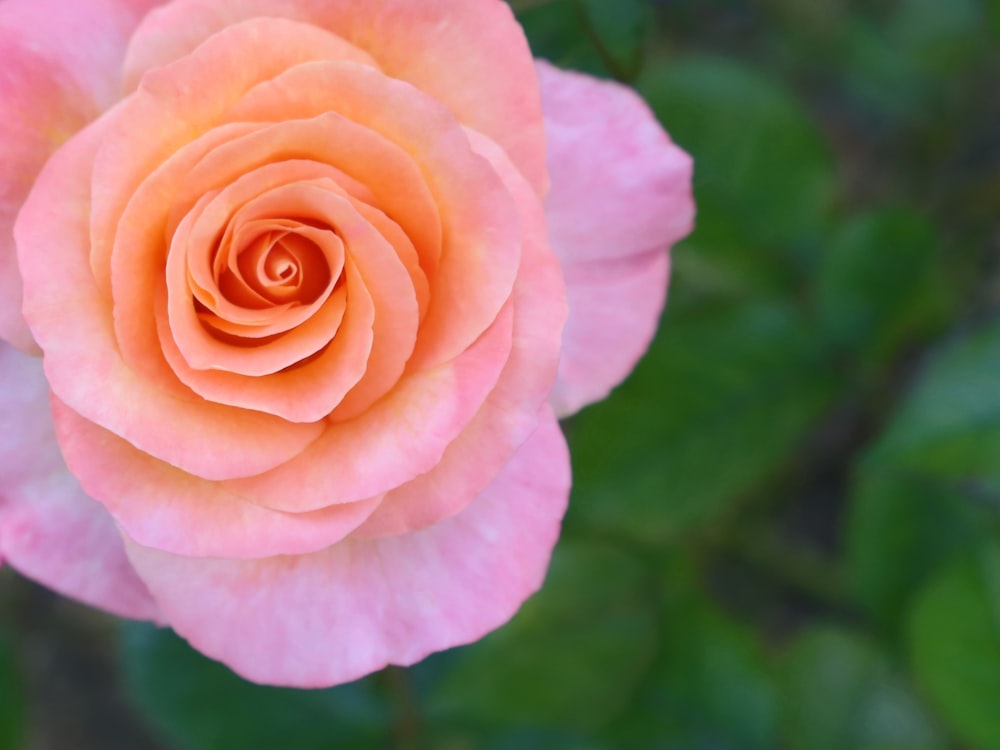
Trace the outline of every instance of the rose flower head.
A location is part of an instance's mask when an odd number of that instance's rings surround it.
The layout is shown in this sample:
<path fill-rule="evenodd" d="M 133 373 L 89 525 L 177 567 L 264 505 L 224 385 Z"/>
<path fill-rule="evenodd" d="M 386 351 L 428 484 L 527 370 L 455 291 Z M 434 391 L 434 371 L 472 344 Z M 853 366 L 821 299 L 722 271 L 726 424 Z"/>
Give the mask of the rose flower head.
<path fill-rule="evenodd" d="M 0 559 L 26 576 L 111 613 L 168 624 L 199 650 L 253 681 L 296 686 L 328 686 L 479 638 L 507 621 L 542 582 L 570 492 L 569 456 L 556 419 L 604 396 L 627 375 L 652 338 L 666 292 L 669 247 L 692 227 L 691 160 L 671 142 L 642 101 L 627 88 L 536 62 L 507 4 L 493 0 L 0 0 L 0 286 Z"/>

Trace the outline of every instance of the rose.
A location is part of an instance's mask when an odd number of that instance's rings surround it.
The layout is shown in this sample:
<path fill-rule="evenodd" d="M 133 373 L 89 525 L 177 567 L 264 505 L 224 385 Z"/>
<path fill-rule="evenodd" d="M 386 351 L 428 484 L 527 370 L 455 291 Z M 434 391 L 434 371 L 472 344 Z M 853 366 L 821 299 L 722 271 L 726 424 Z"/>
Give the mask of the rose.
<path fill-rule="evenodd" d="M 651 339 L 666 287 L 667 247 L 691 226 L 690 165 L 637 97 L 622 87 L 532 62 L 524 37 L 505 4 L 491 0 L 121 0 L 0 0 L 0 96 L 6 115 L 0 126 L 0 260 L 3 399 L 0 403 L 0 553 L 10 564 L 47 585 L 118 614 L 168 623 L 199 649 L 255 681 L 308 686 L 333 684 L 475 639 L 506 621 L 542 581 L 569 491 L 568 457 L 555 419 L 603 396 L 626 375 Z"/>

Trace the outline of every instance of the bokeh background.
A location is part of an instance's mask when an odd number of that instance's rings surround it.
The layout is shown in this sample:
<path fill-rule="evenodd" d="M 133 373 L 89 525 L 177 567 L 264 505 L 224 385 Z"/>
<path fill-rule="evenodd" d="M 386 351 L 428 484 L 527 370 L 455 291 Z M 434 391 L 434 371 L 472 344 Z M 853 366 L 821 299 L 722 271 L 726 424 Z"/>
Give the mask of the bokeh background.
<path fill-rule="evenodd" d="M 607 400 L 566 423 L 576 468 L 572 504 L 546 586 L 508 626 L 479 643 L 328 691 L 305 692 L 256 687 L 198 655 L 168 631 L 115 621 L 0 571 L 0 747 L 4 750 L 213 750 L 369 748 L 465 750 L 997 750 L 1000 740 L 1000 1 L 981 0 L 512 0 L 538 56 L 637 86 L 672 134 L 696 158 L 697 231 L 676 249 L 671 297 L 659 336 L 638 371 Z"/>

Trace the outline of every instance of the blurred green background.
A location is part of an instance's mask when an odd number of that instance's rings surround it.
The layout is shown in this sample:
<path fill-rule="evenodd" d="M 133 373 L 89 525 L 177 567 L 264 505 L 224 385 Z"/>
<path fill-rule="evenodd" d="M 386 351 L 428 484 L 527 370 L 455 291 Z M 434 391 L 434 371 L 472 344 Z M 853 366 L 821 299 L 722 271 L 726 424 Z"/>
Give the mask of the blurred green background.
<path fill-rule="evenodd" d="M 478 643 L 332 690 L 305 692 L 254 687 L 192 651 L 168 631 L 117 622 L 0 571 L 0 750 L 212 750 L 356 748 L 530 750 L 1000 750 L 1000 89 L 1000 0 L 517 0 L 514 4 L 538 56 L 637 86 L 671 133 L 695 157 L 698 228 L 676 251 L 670 302 L 654 347 L 630 380 L 605 401 L 566 423 L 576 468 L 572 504 L 547 583 L 510 625 Z"/>

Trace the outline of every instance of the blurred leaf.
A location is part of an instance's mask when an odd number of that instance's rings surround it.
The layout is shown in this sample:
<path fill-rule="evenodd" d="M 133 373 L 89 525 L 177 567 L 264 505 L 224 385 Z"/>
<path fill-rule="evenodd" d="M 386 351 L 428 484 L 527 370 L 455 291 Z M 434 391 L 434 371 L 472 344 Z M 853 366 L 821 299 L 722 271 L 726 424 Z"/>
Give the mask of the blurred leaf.
<path fill-rule="evenodd" d="M 613 72 L 619 79 L 632 80 L 637 74 L 641 63 L 643 42 L 651 8 L 647 0 L 579 0 L 586 21 L 587 29 L 612 63 Z"/>
<path fill-rule="evenodd" d="M 987 528 L 984 509 L 947 484 L 895 475 L 889 472 L 868 471 L 861 474 L 852 491 L 847 530 L 847 559 L 848 577 L 853 593 L 881 625 L 895 632 L 913 595 L 937 569 L 983 537 Z"/>
<path fill-rule="evenodd" d="M 582 71 L 603 77 L 610 77 L 610 71 L 590 38 L 583 10 L 576 0 L 551 0 L 541 4 L 529 6 L 518 12 L 517 17 L 523 27 L 534 55 L 548 60 L 562 67 Z"/>
<path fill-rule="evenodd" d="M 901 51 L 921 71 L 945 76 L 957 74 L 975 62 L 986 49 L 986 39 L 983 33 L 986 27 L 984 9 L 980 0 L 899 0 L 890 23 L 891 46 Z"/>
<path fill-rule="evenodd" d="M 593 740 L 551 731 L 534 729 L 493 732 L 477 732 L 470 730 L 454 730 L 434 731 L 433 726 L 421 746 L 427 750 L 613 750 Z"/>
<path fill-rule="evenodd" d="M 675 748 L 686 750 L 771 750 L 777 745 L 778 698 L 775 684 L 759 646 L 751 632 L 722 614 L 696 595 L 675 600 L 666 612 L 662 651 L 655 676 L 634 704 L 630 719 L 622 728 L 617 745 L 651 750 L 655 748 Z"/>
<path fill-rule="evenodd" d="M 298 750 L 328 750 L 332 748 L 367 748 L 385 738 L 391 721 L 388 712 L 373 690 L 371 678 L 328 690 L 307 691 L 259 686 L 243 680 L 226 667 L 195 652 L 173 632 L 146 624 L 131 623 L 124 627 L 122 644 L 125 673 L 130 693 L 136 705 L 166 737 L 189 750 L 245 750 L 256 747 L 286 747 Z"/>
<path fill-rule="evenodd" d="M 994 36 L 1000 37 L 1000 0 L 985 0 L 986 10 Z"/>
<path fill-rule="evenodd" d="M 511 623 L 478 643 L 453 653 L 455 663 L 429 696 L 430 715 L 462 724 L 471 721 L 509 728 L 527 726 L 591 730 L 607 722 L 628 704 L 637 683 L 651 661 L 656 639 L 655 616 L 645 589 L 644 572 L 630 557 L 610 547 L 565 540 L 558 546 L 543 593 L 529 601 Z"/>
<path fill-rule="evenodd" d="M 834 188 L 833 158 L 827 145 L 799 102 L 787 91 L 743 63 L 716 57 L 690 57 L 680 60 L 654 62 L 646 66 L 637 84 L 675 140 L 693 155 L 695 162 L 695 190 L 699 211 L 697 227 L 684 252 L 696 252 L 711 258 L 736 276 L 770 288 L 791 286 L 813 266 L 816 239 L 822 235 Z"/>
<path fill-rule="evenodd" d="M 927 115 L 928 104 L 925 100 L 925 83 L 910 62 L 890 40 L 883 29 L 877 28 L 862 18 L 855 16 L 845 28 L 840 46 L 840 64 L 833 70 L 843 79 L 845 87 L 857 102 L 870 112 L 890 121 L 914 120 Z"/>
<path fill-rule="evenodd" d="M 900 345 L 916 339 L 939 320 L 944 307 L 943 292 L 934 272 L 935 251 L 938 241 L 934 228 L 920 213 L 904 210 L 882 210 L 855 219 L 841 228 L 824 254 L 817 279 L 819 313 L 830 338 L 841 346 L 862 347 L 877 359 L 884 360 L 896 353 Z"/>
<path fill-rule="evenodd" d="M 979 750 L 995 750 L 1000 747 L 1000 606 L 1000 545 L 995 542 L 980 549 L 973 559 L 960 561 L 937 576 L 921 596 L 912 613 L 910 636 L 911 657 L 917 677 L 951 728 Z"/>
<path fill-rule="evenodd" d="M 964 490 L 996 505 L 1000 484 L 1000 324 L 993 323 L 965 340 L 940 351 L 930 360 L 916 386 L 908 396 L 868 459 L 870 463 L 902 469 L 917 477 L 935 477 L 940 480 L 959 483 Z"/>
<path fill-rule="evenodd" d="M 846 631 L 821 629 L 807 632 L 797 640 L 786 655 L 783 686 L 783 702 L 787 748 L 791 750 L 858 750 L 880 746 L 929 750 L 943 744 L 942 736 L 904 681 L 894 672 L 887 658 L 866 642 Z"/>
<path fill-rule="evenodd" d="M 17 750 L 22 747 L 23 715 L 24 710 L 20 672 L 10 638 L 0 629 L 0 750 Z"/>
<path fill-rule="evenodd" d="M 797 445 L 836 392 L 837 384 L 812 333 L 794 310 L 777 304 L 720 307 L 667 319 L 651 349 L 632 377 L 607 401 L 589 408 L 573 420 L 568 429 L 576 477 L 569 524 L 579 521 L 593 529 L 611 529 L 656 542 L 675 538 L 717 518 L 793 457 Z"/>

